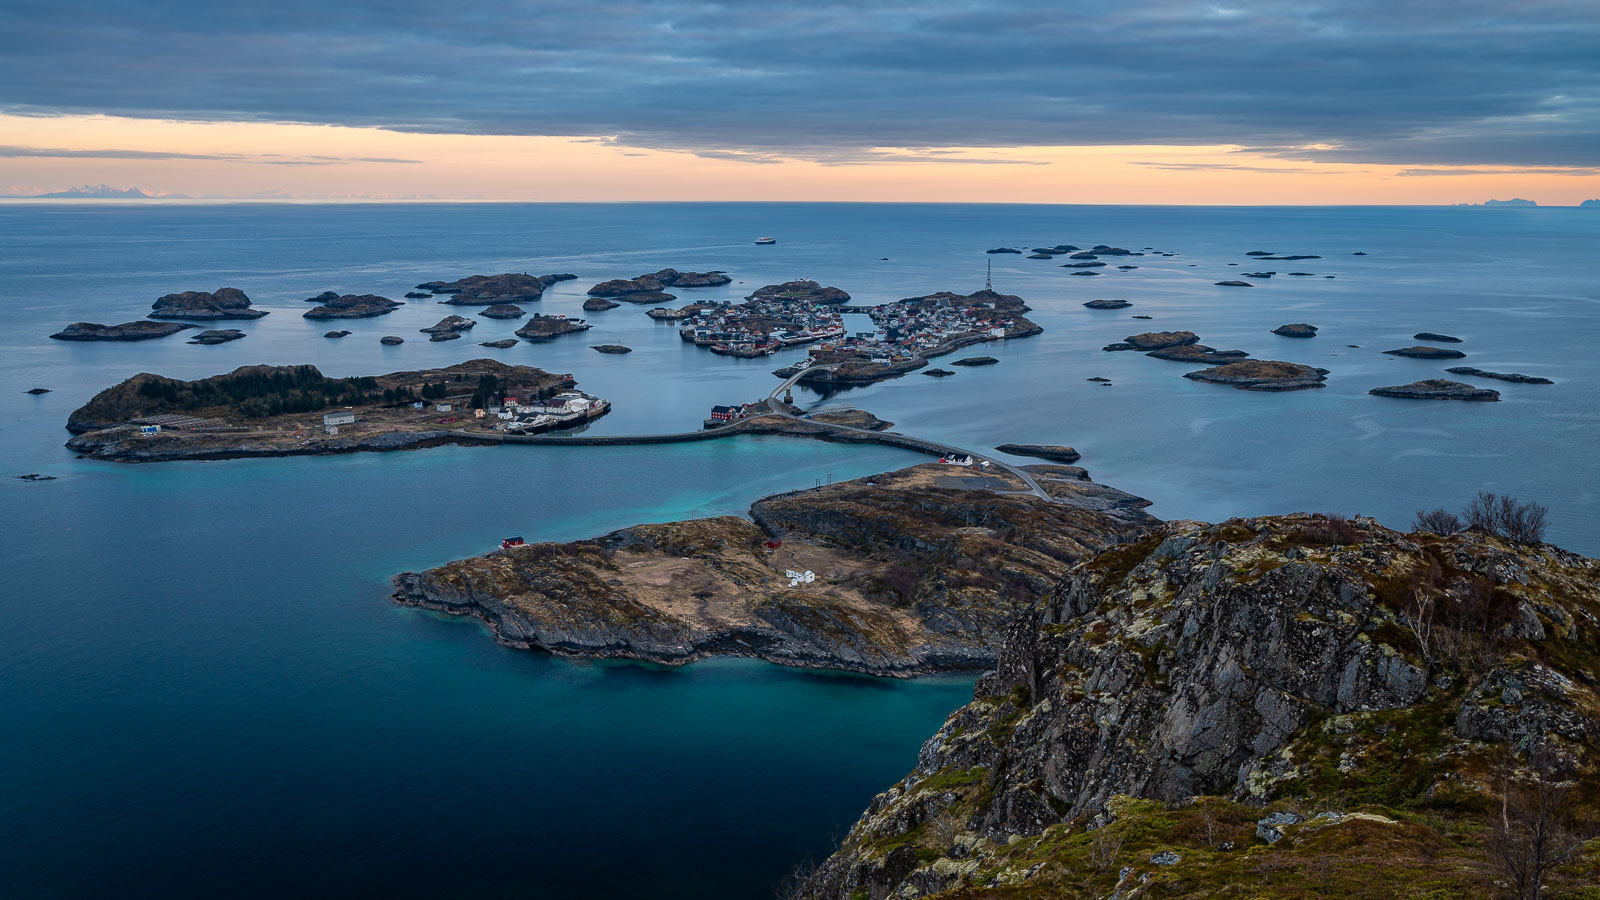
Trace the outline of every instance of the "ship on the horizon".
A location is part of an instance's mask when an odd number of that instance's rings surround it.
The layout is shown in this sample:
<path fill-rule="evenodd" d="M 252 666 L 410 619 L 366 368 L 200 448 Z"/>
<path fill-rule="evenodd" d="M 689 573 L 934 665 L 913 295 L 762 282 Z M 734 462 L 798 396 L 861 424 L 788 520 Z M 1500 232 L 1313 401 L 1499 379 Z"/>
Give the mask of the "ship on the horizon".
<path fill-rule="evenodd" d="M 776 244 L 776 238 L 763 236 L 765 237 L 758 237 L 753 243 L 760 245 Z"/>

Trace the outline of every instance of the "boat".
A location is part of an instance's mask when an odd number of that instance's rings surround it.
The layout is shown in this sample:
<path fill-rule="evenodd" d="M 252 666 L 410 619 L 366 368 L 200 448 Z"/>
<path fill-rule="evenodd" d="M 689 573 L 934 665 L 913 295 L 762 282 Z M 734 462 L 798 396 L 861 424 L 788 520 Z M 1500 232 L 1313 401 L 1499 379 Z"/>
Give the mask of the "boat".
<path fill-rule="evenodd" d="M 776 238 L 772 237 L 758 237 L 754 242 L 755 244 L 762 245 L 776 244 Z"/>

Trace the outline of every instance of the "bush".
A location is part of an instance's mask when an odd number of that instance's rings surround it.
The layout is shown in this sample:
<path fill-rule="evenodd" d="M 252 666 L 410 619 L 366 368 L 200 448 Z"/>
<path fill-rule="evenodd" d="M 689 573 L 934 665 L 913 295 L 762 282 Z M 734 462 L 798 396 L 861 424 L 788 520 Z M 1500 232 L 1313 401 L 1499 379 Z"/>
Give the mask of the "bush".
<path fill-rule="evenodd" d="M 1513 497 L 1480 491 L 1465 509 L 1464 516 L 1468 527 L 1495 534 L 1519 543 L 1542 543 L 1547 523 L 1548 509 L 1532 501 L 1520 502 Z"/>
<path fill-rule="evenodd" d="M 1413 526 L 1413 531 L 1424 531 L 1441 535 L 1449 535 L 1461 531 L 1465 525 L 1459 516 L 1440 508 L 1427 511 L 1418 510 Z"/>

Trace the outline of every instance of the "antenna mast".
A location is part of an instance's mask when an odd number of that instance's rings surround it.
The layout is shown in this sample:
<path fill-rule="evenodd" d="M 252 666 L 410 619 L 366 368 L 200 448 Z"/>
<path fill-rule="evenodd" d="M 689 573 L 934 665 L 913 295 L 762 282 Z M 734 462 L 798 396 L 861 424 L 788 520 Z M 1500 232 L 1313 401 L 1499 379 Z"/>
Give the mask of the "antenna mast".
<path fill-rule="evenodd" d="M 985 291 L 992 291 L 992 260 L 988 260 L 986 267 L 986 276 Z"/>

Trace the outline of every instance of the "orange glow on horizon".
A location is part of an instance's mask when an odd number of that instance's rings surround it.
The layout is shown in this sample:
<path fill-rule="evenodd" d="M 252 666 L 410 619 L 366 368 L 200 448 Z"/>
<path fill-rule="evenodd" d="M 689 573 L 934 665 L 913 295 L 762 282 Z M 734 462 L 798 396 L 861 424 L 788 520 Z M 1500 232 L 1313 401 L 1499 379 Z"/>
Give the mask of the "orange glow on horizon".
<path fill-rule="evenodd" d="M 26 117 L 0 115 L 5 157 L 0 160 L 0 189 L 9 193 L 93 183 L 199 196 L 243 197 L 276 190 L 301 198 L 410 198 L 552 201 L 818 201 L 1273 205 L 1366 204 L 1442 204 L 1522 197 L 1547 205 L 1572 205 L 1600 194 L 1600 173 L 1590 171 L 1314 163 L 1243 153 L 1233 146 L 1127 146 L 876 148 L 848 161 L 824 162 L 790 158 L 756 161 L 632 147 L 602 138 L 413 134 L 366 128 L 272 123 L 203 123 L 96 116 Z M 1402 175 L 1407 168 L 1472 174 Z M 26 156 L 30 150 L 58 155 Z"/>

